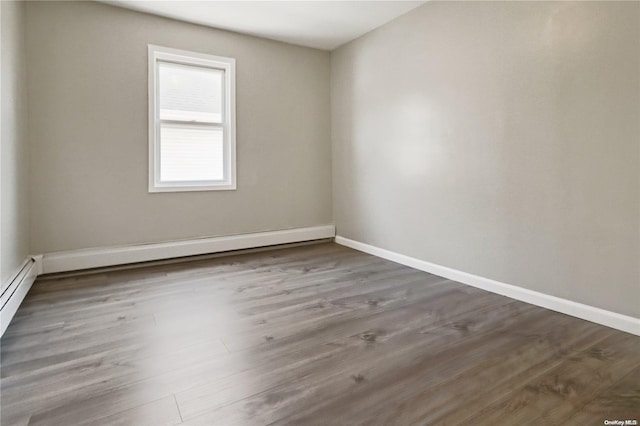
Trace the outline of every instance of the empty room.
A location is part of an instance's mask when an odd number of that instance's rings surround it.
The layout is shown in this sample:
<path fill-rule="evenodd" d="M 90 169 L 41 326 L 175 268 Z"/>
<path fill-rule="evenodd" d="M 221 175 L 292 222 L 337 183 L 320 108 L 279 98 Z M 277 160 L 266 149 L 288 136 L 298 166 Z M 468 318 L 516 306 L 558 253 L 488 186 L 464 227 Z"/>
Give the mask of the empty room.
<path fill-rule="evenodd" d="M 439 425 L 637 425 L 640 418 L 640 1 L 47 1 L 1 0 L 0 235 L 0 424 L 4 426 Z"/>

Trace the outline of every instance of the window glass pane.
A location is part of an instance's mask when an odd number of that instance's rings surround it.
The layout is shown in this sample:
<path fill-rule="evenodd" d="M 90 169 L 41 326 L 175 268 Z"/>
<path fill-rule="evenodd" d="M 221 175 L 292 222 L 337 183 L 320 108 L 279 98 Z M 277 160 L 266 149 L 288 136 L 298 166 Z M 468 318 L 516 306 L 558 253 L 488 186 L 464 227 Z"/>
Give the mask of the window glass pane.
<path fill-rule="evenodd" d="M 160 119 L 165 120 L 195 121 L 202 122 L 220 123 L 222 110 L 222 81 L 224 71 L 214 69 L 164 62 L 158 62 L 159 70 Z"/>
<path fill-rule="evenodd" d="M 164 182 L 205 181 L 220 180 L 224 179 L 223 133 L 222 128 L 192 125 L 162 123 L 160 133 L 160 180 Z"/>

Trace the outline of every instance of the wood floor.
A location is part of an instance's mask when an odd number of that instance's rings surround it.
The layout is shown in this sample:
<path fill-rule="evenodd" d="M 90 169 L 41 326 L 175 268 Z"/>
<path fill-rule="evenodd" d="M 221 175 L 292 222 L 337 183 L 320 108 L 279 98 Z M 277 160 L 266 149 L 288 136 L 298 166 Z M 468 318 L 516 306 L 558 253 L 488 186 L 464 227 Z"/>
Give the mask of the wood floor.
<path fill-rule="evenodd" d="M 410 425 L 416 424 L 479 425 L 603 425 L 604 420 L 640 419 L 640 338 L 635 336 L 499 296 L 329 243 L 174 264 L 75 276 L 38 279 L 1 341 L 1 426 L 28 425 Z"/>

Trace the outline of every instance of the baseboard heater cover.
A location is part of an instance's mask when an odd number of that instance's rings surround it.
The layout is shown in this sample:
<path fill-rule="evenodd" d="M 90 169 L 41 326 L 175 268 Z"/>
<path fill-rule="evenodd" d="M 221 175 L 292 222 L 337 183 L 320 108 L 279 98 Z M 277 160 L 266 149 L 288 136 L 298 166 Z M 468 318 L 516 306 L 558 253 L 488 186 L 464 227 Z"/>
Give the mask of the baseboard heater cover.
<path fill-rule="evenodd" d="M 2 294 L 0 296 L 0 336 L 3 335 L 16 312 L 40 272 L 42 256 L 32 256 L 25 260 L 17 270 L 17 271 L 9 280 L 7 284 L 3 286 Z"/>
<path fill-rule="evenodd" d="M 200 238 L 196 239 L 134 245 L 77 250 L 44 254 L 42 270 L 45 274 L 80 270 L 183 257 L 270 246 L 331 238 L 335 237 L 335 227 L 331 225 L 324 225 L 311 227 L 233 235 L 229 236 Z"/>

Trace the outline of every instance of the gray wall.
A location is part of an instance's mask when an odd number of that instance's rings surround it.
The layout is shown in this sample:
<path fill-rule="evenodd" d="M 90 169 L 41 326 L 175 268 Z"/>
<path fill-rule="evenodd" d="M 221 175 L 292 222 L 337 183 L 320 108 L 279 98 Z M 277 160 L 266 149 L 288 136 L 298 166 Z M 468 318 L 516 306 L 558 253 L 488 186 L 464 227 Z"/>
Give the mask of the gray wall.
<path fill-rule="evenodd" d="M 28 35 L 27 46 L 32 184 L 31 249 L 37 253 L 105 246 L 223 235 L 302 227 L 332 223 L 329 89 L 330 55 L 326 52 L 208 28 L 90 2 L 27 2 Z M 147 193 L 147 47 L 149 43 L 163 46 L 237 58 L 237 191 L 162 193 Z"/>
<path fill-rule="evenodd" d="M 0 283 L 3 283 L 15 273 L 22 262 L 29 255 L 28 202 L 28 169 L 26 89 L 24 42 L 25 38 L 25 22 L 24 3 L 9 1 L 0 1 L 1 29 L 1 57 L 0 61 L 1 75 L 0 87 L 1 93 L 1 137 L 0 155 L 1 159 L 0 218 Z"/>
<path fill-rule="evenodd" d="M 629 315 L 640 316 L 640 151 L 640 2 L 430 2 L 332 53 L 332 116 L 334 215 L 339 235 L 452 268 Z"/>

